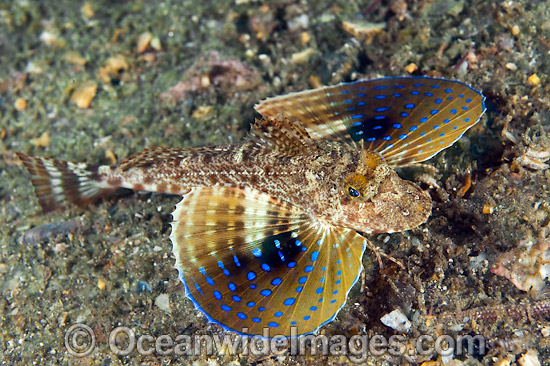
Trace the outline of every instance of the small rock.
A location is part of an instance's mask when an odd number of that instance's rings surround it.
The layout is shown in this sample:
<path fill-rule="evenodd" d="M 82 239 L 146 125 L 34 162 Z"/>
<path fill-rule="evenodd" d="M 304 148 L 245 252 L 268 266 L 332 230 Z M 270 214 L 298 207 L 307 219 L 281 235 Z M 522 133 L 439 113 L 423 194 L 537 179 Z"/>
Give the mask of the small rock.
<path fill-rule="evenodd" d="M 82 57 L 78 52 L 74 51 L 69 51 L 62 56 L 62 60 L 76 66 L 83 67 L 87 62 L 87 60 Z"/>
<path fill-rule="evenodd" d="M 143 32 L 138 38 L 136 49 L 136 52 L 139 54 L 145 52 L 146 50 L 153 38 L 153 35 L 149 32 Z"/>
<path fill-rule="evenodd" d="M 396 309 L 391 312 L 385 315 L 380 319 L 383 324 L 389 327 L 402 332 L 407 332 L 411 327 L 411 323 L 403 313 L 398 309 Z"/>
<path fill-rule="evenodd" d="M 364 42 L 368 45 L 371 43 L 375 35 L 383 31 L 387 23 L 374 23 L 359 21 L 355 22 L 347 21 L 343 21 L 342 24 L 343 29 L 348 33 L 359 40 Z"/>
<path fill-rule="evenodd" d="M 209 106 L 203 105 L 204 106 L 200 106 L 192 113 L 192 117 L 193 117 L 200 120 L 205 119 L 213 110 L 214 109 L 213 106 Z"/>
<path fill-rule="evenodd" d="M 45 45 L 50 46 L 57 46 L 59 43 L 58 34 L 59 33 L 54 31 L 48 30 L 44 30 L 39 36 L 39 38 Z"/>
<path fill-rule="evenodd" d="M 148 291 L 146 292 L 152 293 L 152 290 L 148 283 L 140 280 L 137 284 L 137 290 L 136 290 L 138 294 L 143 292 L 144 291 Z"/>
<path fill-rule="evenodd" d="M 105 290 L 106 286 L 106 284 L 104 280 L 103 279 L 99 279 L 97 285 L 100 290 Z"/>
<path fill-rule="evenodd" d="M 111 164 L 114 165 L 117 163 L 117 160 L 115 155 L 112 150 L 108 149 L 105 152 L 105 158 L 108 159 Z"/>
<path fill-rule="evenodd" d="M 80 85 L 76 88 L 71 96 L 71 100 L 77 107 L 81 109 L 85 109 L 89 107 L 92 100 L 96 95 L 98 84 L 94 81 L 86 81 Z"/>
<path fill-rule="evenodd" d="M 120 77 L 121 73 L 129 70 L 129 64 L 126 59 L 123 55 L 117 55 L 108 59 L 104 65 L 104 66 L 99 69 L 98 74 L 99 79 L 104 83 L 107 84 L 111 83 L 112 79 L 116 79 Z"/>
<path fill-rule="evenodd" d="M 491 202 L 486 202 L 483 207 L 482 212 L 482 213 L 487 215 L 488 214 L 492 214 L 494 211 L 494 207 Z"/>
<path fill-rule="evenodd" d="M 171 313 L 171 309 L 169 299 L 169 295 L 165 294 L 161 294 L 155 298 L 155 300 L 154 304 L 162 310 L 168 313 Z"/>
<path fill-rule="evenodd" d="M 92 4 L 89 2 L 85 2 L 82 7 L 81 10 L 82 15 L 87 18 L 91 18 L 95 15 L 94 10 Z"/>
<path fill-rule="evenodd" d="M 520 366 L 540 366 L 541 364 L 538 358 L 538 354 L 536 350 L 532 349 L 529 349 L 528 351 L 519 358 L 518 362 Z"/>
<path fill-rule="evenodd" d="M 307 14 L 302 14 L 300 15 L 295 17 L 287 22 L 288 29 L 291 31 L 295 31 L 301 29 L 308 29 L 309 25 L 309 18 Z"/>
<path fill-rule="evenodd" d="M 82 227 L 82 225 L 79 221 L 73 220 L 74 221 L 60 222 L 53 222 L 44 224 L 33 228 L 27 231 L 23 236 L 23 243 L 26 244 L 35 245 L 41 242 L 47 241 L 62 235 L 68 235 L 73 234 L 79 231 Z"/>
<path fill-rule="evenodd" d="M 538 75 L 534 74 L 528 78 L 528 83 L 533 86 L 537 86 L 540 85 L 541 81 Z"/>
<path fill-rule="evenodd" d="M 14 104 L 15 109 L 18 111 L 22 111 L 26 108 L 27 104 L 27 101 L 23 98 L 17 98 Z"/>
<path fill-rule="evenodd" d="M 45 147 L 49 146 L 50 142 L 50 137 L 48 132 L 47 131 L 43 133 L 42 134 L 40 137 L 32 139 L 30 141 L 31 144 L 38 147 Z"/>
<path fill-rule="evenodd" d="M 506 68 L 512 71 L 516 71 L 517 69 L 517 65 L 514 63 L 508 63 L 504 66 L 506 66 Z"/>
<path fill-rule="evenodd" d="M 311 38 L 310 34 L 307 32 L 302 32 L 301 35 L 301 41 L 302 45 L 305 45 L 310 42 Z"/>
<path fill-rule="evenodd" d="M 418 70 L 418 66 L 414 63 L 411 63 L 405 67 L 405 70 L 410 74 Z"/>
<path fill-rule="evenodd" d="M 153 37 L 153 38 L 150 43 L 151 48 L 152 48 L 156 51 L 161 51 L 162 49 L 162 47 L 160 39 L 157 37 Z"/>
<path fill-rule="evenodd" d="M 310 47 L 311 48 L 306 48 L 305 50 L 292 54 L 291 58 L 291 62 L 297 64 L 301 64 L 307 62 L 313 54 L 315 50 L 314 49 Z"/>

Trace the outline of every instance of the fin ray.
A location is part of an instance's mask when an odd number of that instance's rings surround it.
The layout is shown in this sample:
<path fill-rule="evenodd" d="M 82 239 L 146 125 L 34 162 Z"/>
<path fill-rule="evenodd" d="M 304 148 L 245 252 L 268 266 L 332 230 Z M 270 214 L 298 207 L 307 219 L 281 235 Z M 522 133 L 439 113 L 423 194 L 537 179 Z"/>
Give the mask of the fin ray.
<path fill-rule="evenodd" d="M 391 166 L 403 166 L 426 160 L 451 145 L 471 127 L 476 124 L 485 110 L 484 95 L 461 82 L 423 77 L 390 77 L 378 79 L 359 81 L 290 94 L 265 100 L 254 107 L 263 117 L 272 118 L 281 114 L 291 121 L 299 121 L 314 139 L 327 139 L 338 140 L 351 145 L 356 145 L 381 154 Z"/>
<path fill-rule="evenodd" d="M 272 116 L 268 118 L 257 119 L 251 127 L 250 143 L 252 143 L 252 147 L 264 151 L 271 151 L 284 156 L 294 156 L 305 150 L 311 150 L 316 148 L 315 144 L 304 127 L 297 121 L 290 121 L 281 114 Z"/>
<path fill-rule="evenodd" d="M 111 191 L 115 188 L 105 184 L 100 179 L 97 166 L 92 166 L 82 163 L 76 163 L 53 159 L 39 157 L 17 152 L 17 156 L 24 165 L 31 176 L 31 180 L 40 205 L 45 213 L 67 206 L 68 204 L 85 205 L 98 199 Z"/>
<path fill-rule="evenodd" d="M 263 335 L 263 328 L 268 328 L 271 336 L 292 335 L 292 327 L 296 327 L 297 334 L 311 333 L 327 322 L 333 319 L 345 303 L 347 294 L 357 279 L 362 268 L 361 259 L 366 245 L 364 238 L 352 230 L 322 224 L 291 206 L 254 190 L 222 187 L 196 188 L 180 202 L 173 214 L 174 219 L 171 237 L 176 258 L 176 264 L 188 295 L 198 309 L 204 312 L 210 320 L 239 333 Z M 193 228 L 197 221 L 212 223 L 210 231 L 195 232 Z M 216 229 L 220 227 L 233 228 L 222 235 Z M 271 222 L 273 226 L 261 229 L 265 222 Z M 269 211 L 269 218 L 263 215 Z"/>

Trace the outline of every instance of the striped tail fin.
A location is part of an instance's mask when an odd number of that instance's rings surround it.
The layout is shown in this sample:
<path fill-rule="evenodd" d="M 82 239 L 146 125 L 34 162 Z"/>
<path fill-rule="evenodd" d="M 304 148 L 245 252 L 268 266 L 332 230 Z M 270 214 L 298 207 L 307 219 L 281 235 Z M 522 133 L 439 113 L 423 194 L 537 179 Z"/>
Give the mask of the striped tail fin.
<path fill-rule="evenodd" d="M 84 205 L 94 201 L 117 187 L 110 186 L 102 180 L 98 170 L 98 166 L 89 166 L 83 163 L 76 163 L 46 158 L 32 156 L 18 152 L 17 155 L 27 169 L 31 176 L 31 180 L 35 190 L 36 195 L 43 212 L 49 212 L 60 208 L 65 207 L 69 204 Z"/>

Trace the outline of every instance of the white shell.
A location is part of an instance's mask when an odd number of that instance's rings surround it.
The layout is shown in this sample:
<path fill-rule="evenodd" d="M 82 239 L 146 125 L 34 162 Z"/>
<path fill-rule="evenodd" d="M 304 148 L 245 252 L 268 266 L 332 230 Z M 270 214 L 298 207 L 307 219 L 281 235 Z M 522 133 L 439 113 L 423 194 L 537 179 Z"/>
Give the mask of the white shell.
<path fill-rule="evenodd" d="M 383 324 L 389 327 L 402 332 L 407 332 L 411 328 L 411 324 L 407 317 L 398 309 L 396 309 L 391 312 L 385 315 L 380 319 Z"/>

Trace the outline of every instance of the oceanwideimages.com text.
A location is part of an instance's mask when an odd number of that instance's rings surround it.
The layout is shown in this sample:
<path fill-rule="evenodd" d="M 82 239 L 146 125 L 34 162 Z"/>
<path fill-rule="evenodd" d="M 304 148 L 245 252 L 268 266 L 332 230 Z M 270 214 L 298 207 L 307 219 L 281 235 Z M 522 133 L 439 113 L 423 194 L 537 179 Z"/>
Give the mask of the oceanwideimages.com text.
<path fill-rule="evenodd" d="M 261 336 L 242 336 L 231 333 L 207 335 L 162 335 L 156 336 L 122 326 L 113 329 L 109 334 L 108 345 L 112 353 L 121 356 L 125 356 L 133 354 L 181 357 L 186 356 L 213 355 L 220 354 L 261 356 L 284 353 L 292 355 L 330 356 L 346 356 L 353 362 L 364 362 L 369 355 L 377 357 L 387 354 L 394 356 L 403 356 L 414 362 L 420 355 L 424 358 L 436 355 L 447 356 L 453 355 L 457 356 L 478 354 L 485 355 L 485 339 L 479 335 L 471 335 L 459 336 L 443 335 L 435 337 L 431 335 L 420 335 L 412 340 L 404 335 L 394 335 L 387 337 L 380 335 L 369 336 L 365 335 L 355 335 L 348 337 L 341 335 L 310 335 L 295 337 L 279 337 L 275 334 L 270 334 L 271 329 L 266 328 Z M 72 356 L 83 357 L 92 354 L 97 346 L 94 332 L 88 325 L 79 323 L 70 327 L 65 334 L 65 347 Z M 297 334 L 297 330 L 292 330 Z"/>

